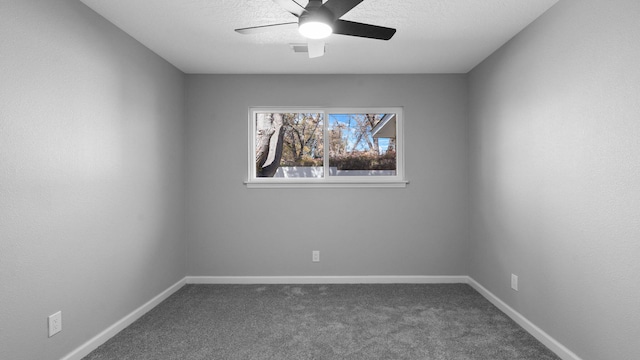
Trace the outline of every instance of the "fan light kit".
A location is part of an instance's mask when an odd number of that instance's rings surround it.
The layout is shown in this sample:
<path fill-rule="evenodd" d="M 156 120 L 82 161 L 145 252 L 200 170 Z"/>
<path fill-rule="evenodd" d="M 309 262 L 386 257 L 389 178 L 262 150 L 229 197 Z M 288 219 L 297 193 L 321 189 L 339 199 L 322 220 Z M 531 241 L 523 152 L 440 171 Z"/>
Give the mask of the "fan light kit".
<path fill-rule="evenodd" d="M 252 34 L 261 32 L 285 29 L 297 26 L 300 34 L 309 40 L 308 45 L 310 58 L 322 56 L 325 50 L 325 45 L 323 40 L 332 34 L 336 34 L 373 39 L 388 40 L 395 34 L 396 29 L 339 19 L 364 0 L 328 0 L 323 5 L 322 0 L 310 0 L 305 8 L 294 0 L 272 0 L 290 13 L 298 18 L 298 22 L 292 22 L 235 29 L 239 34 Z"/>
<path fill-rule="evenodd" d="M 333 33 L 333 29 L 327 24 L 322 22 L 316 21 L 308 21 L 299 25 L 299 29 L 300 34 L 307 38 L 312 39 L 321 39 L 325 38 L 329 36 Z"/>
<path fill-rule="evenodd" d="M 307 11 L 302 13 L 299 17 L 298 25 L 299 24 L 298 30 L 302 36 L 311 39 L 322 39 L 328 37 L 333 33 L 333 29 L 330 24 L 333 23 L 333 15 L 329 10 L 321 6 L 323 4 L 319 1 L 311 5 L 311 1 L 307 7 Z"/>

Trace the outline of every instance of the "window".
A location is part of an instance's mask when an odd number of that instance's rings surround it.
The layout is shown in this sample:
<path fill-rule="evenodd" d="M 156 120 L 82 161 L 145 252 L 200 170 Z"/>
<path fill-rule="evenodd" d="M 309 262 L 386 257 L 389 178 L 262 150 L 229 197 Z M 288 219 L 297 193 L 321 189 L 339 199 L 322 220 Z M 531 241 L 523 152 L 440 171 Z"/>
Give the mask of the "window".
<path fill-rule="evenodd" d="M 405 186 L 403 165 L 402 108 L 349 108 L 345 109 L 325 108 L 304 109 L 288 108 L 251 108 L 249 112 L 250 127 L 248 180 L 246 184 L 250 187 L 320 187 L 343 186 Z"/>

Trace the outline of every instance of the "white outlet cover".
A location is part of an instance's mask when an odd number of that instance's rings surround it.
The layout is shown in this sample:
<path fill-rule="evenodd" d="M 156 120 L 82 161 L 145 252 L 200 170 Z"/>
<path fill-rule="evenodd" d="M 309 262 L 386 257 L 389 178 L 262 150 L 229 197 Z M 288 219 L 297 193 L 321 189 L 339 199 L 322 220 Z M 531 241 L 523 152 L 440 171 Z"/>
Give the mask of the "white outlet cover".
<path fill-rule="evenodd" d="M 51 337 L 56 334 L 62 330 L 62 316 L 61 311 L 57 311 L 59 312 L 53 314 L 48 317 L 48 323 L 49 337 Z"/>
<path fill-rule="evenodd" d="M 511 287 L 513 290 L 518 291 L 518 276 L 514 274 L 511 274 Z"/>

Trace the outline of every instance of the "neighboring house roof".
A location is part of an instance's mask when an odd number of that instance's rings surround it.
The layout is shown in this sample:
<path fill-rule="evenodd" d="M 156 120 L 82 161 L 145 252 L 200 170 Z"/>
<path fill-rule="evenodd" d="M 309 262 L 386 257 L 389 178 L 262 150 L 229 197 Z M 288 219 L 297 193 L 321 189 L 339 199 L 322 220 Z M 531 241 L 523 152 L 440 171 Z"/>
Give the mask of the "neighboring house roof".
<path fill-rule="evenodd" d="M 385 114 L 384 116 L 372 130 L 372 138 L 396 138 L 396 114 Z"/>

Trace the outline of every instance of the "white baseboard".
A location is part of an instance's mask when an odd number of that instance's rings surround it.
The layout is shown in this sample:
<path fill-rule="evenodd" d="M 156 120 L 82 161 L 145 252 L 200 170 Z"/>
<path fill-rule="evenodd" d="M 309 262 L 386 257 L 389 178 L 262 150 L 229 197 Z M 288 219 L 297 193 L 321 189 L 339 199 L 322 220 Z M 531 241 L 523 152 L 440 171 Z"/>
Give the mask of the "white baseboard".
<path fill-rule="evenodd" d="M 94 350 L 145 314 L 178 290 L 185 285 L 185 277 L 135 310 L 88 341 L 61 359 L 62 360 L 80 360 Z"/>
<path fill-rule="evenodd" d="M 379 284 L 408 283 L 433 284 L 434 283 L 468 283 L 468 276 L 186 276 L 186 284 Z"/>
<path fill-rule="evenodd" d="M 512 308 L 472 278 L 468 277 L 468 283 L 471 286 L 488 300 L 522 327 L 529 333 L 546 346 L 563 360 L 581 360 L 581 358 L 530 321 L 521 314 Z"/>

